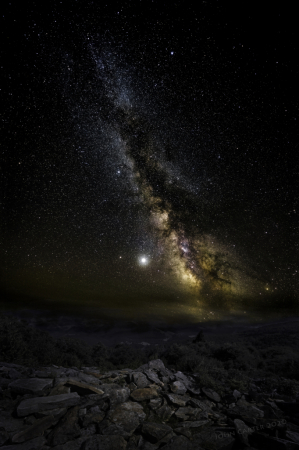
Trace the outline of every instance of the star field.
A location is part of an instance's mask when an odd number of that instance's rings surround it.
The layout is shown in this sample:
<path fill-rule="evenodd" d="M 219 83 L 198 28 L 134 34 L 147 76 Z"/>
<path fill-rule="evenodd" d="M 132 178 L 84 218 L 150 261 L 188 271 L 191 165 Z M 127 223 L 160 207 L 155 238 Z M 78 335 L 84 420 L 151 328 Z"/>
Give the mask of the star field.
<path fill-rule="evenodd" d="M 172 316 L 183 314 L 198 319 L 222 310 L 249 314 L 257 308 L 263 308 L 263 315 L 275 308 L 296 308 L 298 287 L 298 231 L 296 189 L 298 99 L 295 94 L 298 65 L 292 55 L 297 48 L 287 12 L 272 10 L 272 21 L 264 23 L 255 10 L 248 17 L 238 10 L 236 23 L 229 10 L 203 2 L 198 10 L 176 3 L 171 10 L 154 2 L 127 2 L 98 5 L 91 2 L 54 3 L 43 8 L 26 1 L 20 10 L 8 3 L 3 18 L 3 36 L 7 43 L 3 53 L 3 128 L 1 202 L 3 218 L 1 228 L 1 287 L 4 293 L 20 298 L 24 295 L 38 303 L 93 305 L 103 308 L 131 309 Z"/>

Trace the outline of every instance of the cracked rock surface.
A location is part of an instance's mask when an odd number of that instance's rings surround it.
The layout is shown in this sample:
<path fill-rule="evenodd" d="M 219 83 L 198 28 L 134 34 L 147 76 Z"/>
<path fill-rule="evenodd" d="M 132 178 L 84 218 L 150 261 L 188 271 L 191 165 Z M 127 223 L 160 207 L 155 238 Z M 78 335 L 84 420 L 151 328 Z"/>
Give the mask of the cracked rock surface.
<path fill-rule="evenodd" d="M 273 393 L 260 392 L 258 397 L 253 393 L 233 391 L 221 396 L 211 389 L 197 384 L 195 375 L 167 369 L 161 360 L 153 360 L 135 370 L 125 369 L 102 373 L 98 367 L 66 368 L 57 366 L 32 368 L 0 361 L 0 450 L 123 450 L 205 450 L 257 450 L 274 449 L 299 450 L 299 404 L 296 398 L 276 398 Z"/>

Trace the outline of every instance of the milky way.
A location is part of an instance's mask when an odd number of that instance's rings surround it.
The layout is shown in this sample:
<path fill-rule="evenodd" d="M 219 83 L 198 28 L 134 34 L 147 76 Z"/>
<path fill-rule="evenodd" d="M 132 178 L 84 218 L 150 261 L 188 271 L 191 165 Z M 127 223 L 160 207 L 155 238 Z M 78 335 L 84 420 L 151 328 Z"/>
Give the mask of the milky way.
<path fill-rule="evenodd" d="M 34 58 L 41 58 L 28 72 L 25 86 L 16 83 L 6 104 L 5 121 L 8 131 L 4 152 L 3 241 L 2 288 L 17 295 L 26 295 L 42 303 L 53 302 L 135 310 L 171 316 L 186 314 L 197 320 L 215 314 L 222 309 L 248 314 L 254 306 L 278 304 L 296 296 L 296 253 L 295 208 L 292 201 L 285 150 L 293 139 L 280 126 L 279 108 L 270 104 L 273 90 L 266 71 L 265 80 L 255 81 L 260 68 L 253 53 L 235 57 L 235 46 L 223 53 L 207 36 L 194 38 L 194 46 L 181 51 L 159 38 L 155 46 L 146 48 L 156 36 L 150 27 L 143 40 L 125 39 L 122 22 L 119 35 L 108 32 L 104 27 L 73 34 L 73 24 L 64 42 L 64 30 L 41 33 L 40 52 L 33 50 Z M 87 20 L 82 30 L 89 29 Z"/>
<path fill-rule="evenodd" d="M 100 85 L 93 84 L 96 91 L 92 94 L 101 101 L 88 105 L 93 115 L 100 118 L 100 125 L 110 145 L 106 150 L 108 159 L 118 160 L 120 169 L 115 172 L 119 174 L 124 171 L 129 189 L 127 193 L 129 197 L 135 197 L 135 202 L 140 202 L 146 211 L 145 220 L 152 239 L 155 243 L 151 251 L 153 255 L 153 263 L 159 270 L 168 272 L 170 277 L 183 286 L 184 290 L 191 293 L 197 303 L 202 303 L 207 299 L 202 296 L 211 295 L 215 292 L 242 297 L 252 296 L 265 289 L 265 282 L 242 257 L 229 247 L 224 238 L 222 240 L 207 231 L 211 225 L 211 215 L 209 211 L 214 209 L 212 196 L 208 196 L 202 188 L 207 183 L 206 176 L 203 172 L 197 183 L 192 182 L 191 174 L 180 165 L 179 161 L 172 163 L 166 152 L 172 154 L 173 150 L 170 143 L 166 151 L 167 135 L 163 134 L 163 126 L 171 127 L 172 115 L 165 107 L 160 127 L 153 118 L 157 113 L 158 104 L 154 94 L 149 95 L 147 86 L 140 84 L 132 68 L 119 62 L 121 56 L 111 50 L 98 52 L 92 47 L 92 59 L 96 67 L 96 79 Z M 179 159 L 182 159 L 187 147 L 193 144 L 187 142 L 179 150 Z M 87 121 L 85 125 L 92 137 L 95 124 Z"/>

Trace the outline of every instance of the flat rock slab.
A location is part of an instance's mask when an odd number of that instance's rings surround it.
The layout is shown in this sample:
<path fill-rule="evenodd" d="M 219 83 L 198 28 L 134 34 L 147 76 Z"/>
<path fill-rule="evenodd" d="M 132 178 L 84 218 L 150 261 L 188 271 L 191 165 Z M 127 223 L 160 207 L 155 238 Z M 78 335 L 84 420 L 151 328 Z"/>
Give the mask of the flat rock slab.
<path fill-rule="evenodd" d="M 136 401 L 150 400 L 151 399 L 159 397 L 159 395 L 156 389 L 154 388 L 145 388 L 141 389 L 138 389 L 134 390 L 131 394 L 131 398 Z"/>
<path fill-rule="evenodd" d="M 44 379 L 36 378 L 26 378 L 24 379 L 19 379 L 12 382 L 8 385 L 10 389 L 14 392 L 21 394 L 27 394 L 40 395 L 42 394 L 44 389 L 49 388 L 51 388 L 53 384 L 53 379 L 49 379 L 43 378 Z"/>
<path fill-rule="evenodd" d="M 104 394 L 104 391 L 92 385 L 79 381 L 70 379 L 66 382 L 66 386 L 70 386 L 72 390 L 76 392 L 80 395 L 87 395 L 93 393 L 100 394 L 98 395 Z"/>
<path fill-rule="evenodd" d="M 187 421 L 181 422 L 178 424 L 177 425 L 178 428 L 199 428 L 204 426 L 210 424 L 211 421 L 207 419 L 199 421 Z"/>
<path fill-rule="evenodd" d="M 55 418 L 51 415 L 45 417 L 35 421 L 33 424 L 24 430 L 19 432 L 12 437 L 12 443 L 22 443 L 35 438 L 43 434 L 45 430 L 46 430 L 53 425 Z"/>
<path fill-rule="evenodd" d="M 173 404 L 179 406 L 185 406 L 190 399 L 190 397 L 184 395 L 172 394 L 166 394 L 166 398 Z"/>
<path fill-rule="evenodd" d="M 86 440 L 83 444 L 82 446 L 82 450 L 125 450 L 127 445 L 127 443 L 122 436 L 112 435 L 113 436 L 95 435 Z"/>
<path fill-rule="evenodd" d="M 80 397 L 75 391 L 74 393 L 43 397 L 39 397 L 28 399 L 22 401 L 17 408 L 17 413 L 19 417 L 21 417 L 36 413 L 45 410 L 74 406 L 80 403 Z"/>

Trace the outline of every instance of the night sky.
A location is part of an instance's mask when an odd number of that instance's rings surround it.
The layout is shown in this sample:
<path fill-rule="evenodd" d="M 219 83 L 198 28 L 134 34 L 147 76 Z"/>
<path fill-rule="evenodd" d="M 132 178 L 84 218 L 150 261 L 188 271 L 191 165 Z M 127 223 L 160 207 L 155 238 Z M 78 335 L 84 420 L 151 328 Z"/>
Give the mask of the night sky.
<path fill-rule="evenodd" d="M 170 6 L 157 1 L 87 2 L 5 2 L 1 27 L 3 43 L 1 53 L 1 172 L 0 285 L 3 304 L 25 306 L 30 304 L 55 309 L 93 306 L 116 314 L 199 320 L 208 320 L 229 313 L 264 317 L 277 311 L 298 312 L 298 103 L 298 29 L 295 9 L 271 6 L 271 10 L 240 5 L 238 9 L 228 8 L 220 2 L 175 2 Z"/>

